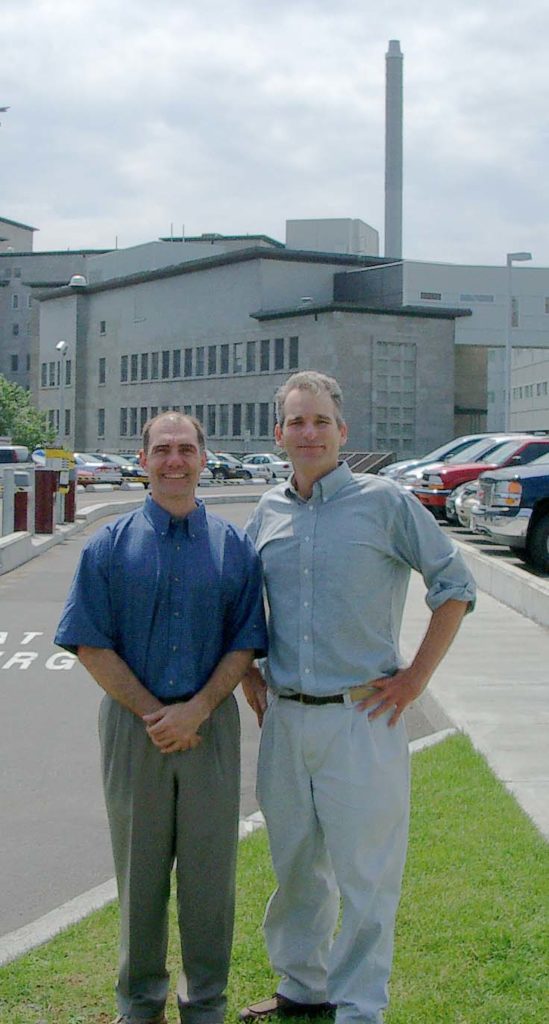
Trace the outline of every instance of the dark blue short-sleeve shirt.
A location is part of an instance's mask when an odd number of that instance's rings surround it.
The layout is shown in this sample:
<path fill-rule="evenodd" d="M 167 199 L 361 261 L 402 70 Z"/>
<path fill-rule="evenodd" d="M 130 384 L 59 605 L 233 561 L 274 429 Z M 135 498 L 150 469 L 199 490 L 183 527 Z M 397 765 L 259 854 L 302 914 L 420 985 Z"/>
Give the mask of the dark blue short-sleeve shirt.
<path fill-rule="evenodd" d="M 234 650 L 253 649 L 258 653 L 265 652 L 267 641 L 263 604 L 260 563 L 252 543 L 237 527 L 208 512 L 201 501 L 190 515 L 177 521 L 148 496 L 143 507 L 101 528 L 84 548 L 54 641 L 72 652 L 80 645 L 113 649 L 129 666 L 141 682 L 162 701 L 198 692 L 205 684 L 223 655 Z"/>

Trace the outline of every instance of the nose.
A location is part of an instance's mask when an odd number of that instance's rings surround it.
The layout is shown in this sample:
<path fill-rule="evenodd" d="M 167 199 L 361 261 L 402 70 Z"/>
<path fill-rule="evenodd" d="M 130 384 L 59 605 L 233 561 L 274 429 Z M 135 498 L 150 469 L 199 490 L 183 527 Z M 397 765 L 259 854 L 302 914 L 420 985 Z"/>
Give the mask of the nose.
<path fill-rule="evenodd" d="M 307 439 L 313 439 L 316 435 L 316 428 L 315 424 L 311 421 L 306 421 L 303 427 L 303 436 Z"/>

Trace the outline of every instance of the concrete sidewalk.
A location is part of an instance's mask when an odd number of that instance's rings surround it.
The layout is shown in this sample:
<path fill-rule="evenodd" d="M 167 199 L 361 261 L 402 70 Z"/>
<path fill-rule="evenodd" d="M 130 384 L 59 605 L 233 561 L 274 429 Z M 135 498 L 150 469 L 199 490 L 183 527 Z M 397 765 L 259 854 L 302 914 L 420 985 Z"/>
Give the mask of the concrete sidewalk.
<path fill-rule="evenodd" d="M 472 545 L 459 543 L 480 589 L 477 610 L 466 621 L 452 649 L 433 679 L 425 696 L 426 701 L 435 700 L 441 710 L 457 728 L 467 733 L 498 776 L 513 794 L 544 836 L 549 838 L 549 586 L 549 580 L 475 550 Z M 121 513 L 141 504 L 144 496 L 140 493 L 123 503 L 107 502 L 80 510 L 75 525 L 56 528 L 55 536 L 39 538 L 19 534 L 0 540 L 0 573 L 35 556 L 101 517 Z M 412 656 L 420 632 L 429 617 L 423 598 L 423 583 L 414 573 L 410 591 L 417 599 L 408 601 L 402 636 L 403 654 Z M 206 504 L 256 502 L 261 494 L 240 494 L 204 495 Z"/>

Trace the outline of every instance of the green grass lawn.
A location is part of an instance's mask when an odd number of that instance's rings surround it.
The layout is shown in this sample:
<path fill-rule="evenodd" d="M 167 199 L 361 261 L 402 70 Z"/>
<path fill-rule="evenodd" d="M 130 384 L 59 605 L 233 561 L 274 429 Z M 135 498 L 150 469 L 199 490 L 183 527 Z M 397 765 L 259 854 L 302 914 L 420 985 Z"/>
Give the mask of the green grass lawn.
<path fill-rule="evenodd" d="M 409 855 L 398 922 L 394 970 L 386 1024 L 545 1024 L 549 1018 L 548 958 L 549 848 L 464 737 L 458 736 L 413 756 L 413 805 Z M 50 942 L 0 970 L 0 1024 L 107 1024 L 115 1014 L 113 993 L 117 959 L 117 907 L 109 906 Z M 275 991 L 276 981 L 268 966 L 261 931 L 262 910 L 273 885 L 265 833 L 260 831 L 240 844 L 237 919 L 230 993 L 228 1024 L 234 1024 L 239 1007 Z M 174 988 L 178 969 L 178 944 L 174 913 L 170 962 Z M 170 1024 L 178 1021 L 173 994 L 167 1007 Z"/>

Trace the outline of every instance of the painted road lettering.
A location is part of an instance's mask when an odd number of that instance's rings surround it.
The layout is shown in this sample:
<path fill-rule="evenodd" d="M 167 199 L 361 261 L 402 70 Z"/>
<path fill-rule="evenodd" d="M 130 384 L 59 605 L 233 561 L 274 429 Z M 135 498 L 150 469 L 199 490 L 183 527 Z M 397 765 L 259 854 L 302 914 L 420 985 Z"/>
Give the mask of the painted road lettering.
<path fill-rule="evenodd" d="M 5 671 L 10 669 L 19 670 L 27 670 L 30 666 L 35 664 L 40 657 L 39 652 L 30 650 L 17 650 L 9 655 L 7 650 L 0 649 L 0 671 Z M 76 656 L 64 651 L 59 651 L 49 655 L 44 662 L 44 668 L 55 671 L 72 669 L 77 660 Z M 21 647 L 25 647 L 37 638 L 44 636 L 43 631 L 25 631 L 22 635 L 15 638 L 14 645 Z M 8 631 L 0 631 L 0 648 L 7 644 L 9 636 Z M 11 639 L 14 640 L 13 633 Z"/>

